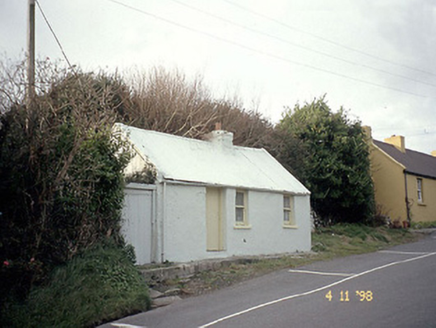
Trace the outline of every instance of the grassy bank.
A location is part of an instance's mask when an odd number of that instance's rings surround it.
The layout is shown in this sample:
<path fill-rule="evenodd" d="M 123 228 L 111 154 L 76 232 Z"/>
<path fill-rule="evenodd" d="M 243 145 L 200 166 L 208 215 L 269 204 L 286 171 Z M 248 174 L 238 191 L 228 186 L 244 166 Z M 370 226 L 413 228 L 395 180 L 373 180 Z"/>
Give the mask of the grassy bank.
<path fill-rule="evenodd" d="M 147 287 L 143 279 L 139 274 L 135 266 L 124 249 L 109 244 L 99 246 L 89 250 L 54 270 L 45 284 L 33 288 L 25 300 L 10 299 L 3 310 L 0 326 L 9 327 L 66 327 L 93 327 L 101 323 L 150 309 L 150 300 Z"/>
<path fill-rule="evenodd" d="M 422 237 L 422 235 L 412 233 L 407 230 L 399 229 L 390 229 L 383 227 L 374 228 L 366 226 L 347 224 L 345 225 L 338 225 L 326 228 L 321 228 L 312 233 L 312 252 L 265 259 L 251 260 L 244 263 L 232 264 L 228 267 L 222 268 L 218 270 L 202 272 L 188 279 L 175 279 L 170 281 L 166 281 L 164 285 L 159 287 L 163 289 L 177 287 L 187 296 L 199 295 L 277 270 L 288 268 L 293 268 L 312 263 L 316 261 L 329 260 L 334 258 L 371 252 L 396 245 L 416 241 Z"/>

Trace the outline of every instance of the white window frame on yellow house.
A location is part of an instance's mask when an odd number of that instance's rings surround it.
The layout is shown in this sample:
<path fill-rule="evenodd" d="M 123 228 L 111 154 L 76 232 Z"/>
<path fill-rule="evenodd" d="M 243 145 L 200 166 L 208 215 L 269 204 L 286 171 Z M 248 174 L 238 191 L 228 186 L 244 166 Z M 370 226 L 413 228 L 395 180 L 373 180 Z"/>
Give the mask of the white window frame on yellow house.
<path fill-rule="evenodd" d="M 295 217 L 295 213 L 294 208 L 295 208 L 294 203 L 294 198 L 292 195 L 288 194 L 284 194 L 283 197 L 283 227 L 286 228 L 297 228 Z"/>
<path fill-rule="evenodd" d="M 247 229 L 251 228 L 248 221 L 248 200 L 247 191 L 243 190 L 236 190 L 235 197 L 235 221 L 234 228 L 239 229 Z M 241 215 L 242 213 L 242 220 L 238 220 L 238 219 Z M 242 194 L 242 199 L 241 197 Z"/>
<path fill-rule="evenodd" d="M 417 178 L 417 197 L 418 203 L 422 203 L 424 202 L 423 191 L 423 179 L 421 178 Z"/>

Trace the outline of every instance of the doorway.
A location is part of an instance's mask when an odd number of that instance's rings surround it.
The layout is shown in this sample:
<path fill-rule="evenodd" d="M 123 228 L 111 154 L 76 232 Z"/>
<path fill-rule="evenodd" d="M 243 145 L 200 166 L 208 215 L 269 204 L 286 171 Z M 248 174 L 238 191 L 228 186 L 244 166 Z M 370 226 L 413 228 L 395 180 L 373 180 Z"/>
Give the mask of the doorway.
<path fill-rule="evenodd" d="M 206 218 L 207 240 L 207 251 L 220 251 L 224 250 L 223 225 L 223 201 L 223 193 L 221 188 L 208 187 L 206 190 Z"/>

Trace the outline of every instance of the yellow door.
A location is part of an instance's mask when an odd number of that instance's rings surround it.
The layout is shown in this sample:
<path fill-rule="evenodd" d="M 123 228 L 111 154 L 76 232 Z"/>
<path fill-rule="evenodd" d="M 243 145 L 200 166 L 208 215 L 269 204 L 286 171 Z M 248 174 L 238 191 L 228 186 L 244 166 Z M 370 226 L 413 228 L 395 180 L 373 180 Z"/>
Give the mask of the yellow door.
<path fill-rule="evenodd" d="M 223 250 L 223 242 L 222 219 L 222 190 L 219 188 L 206 188 L 206 217 L 207 239 L 207 251 L 218 251 Z"/>

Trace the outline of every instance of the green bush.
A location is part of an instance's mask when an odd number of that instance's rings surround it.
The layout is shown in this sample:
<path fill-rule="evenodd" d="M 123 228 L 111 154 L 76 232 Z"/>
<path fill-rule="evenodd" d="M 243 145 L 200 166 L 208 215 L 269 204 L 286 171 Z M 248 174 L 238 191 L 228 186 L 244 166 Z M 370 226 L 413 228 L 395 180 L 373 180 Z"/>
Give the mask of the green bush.
<path fill-rule="evenodd" d="M 300 164 L 301 168 L 295 172 L 299 174 L 299 178 L 311 192 L 311 205 L 313 210 L 325 224 L 348 223 L 358 223 L 373 224 L 374 212 L 374 194 L 372 180 L 370 174 L 369 149 L 360 122 L 349 118 L 346 111 L 342 108 L 338 112 L 333 112 L 328 105 L 324 96 L 302 106 L 297 105 L 285 113 L 279 127 L 301 141 L 304 151 L 304 156 Z M 292 158 L 292 153 L 287 156 Z"/>
<path fill-rule="evenodd" d="M 88 327 L 145 310 L 150 308 L 150 300 L 145 282 L 134 265 L 128 258 L 127 250 L 120 248 L 113 243 L 105 242 L 75 257 L 65 265 L 56 268 L 45 285 L 32 288 L 28 298 L 24 303 L 10 303 L 5 307 L 3 315 L 6 325 L 14 327 Z"/>
<path fill-rule="evenodd" d="M 46 275 L 56 266 L 62 264 L 110 235 L 122 246 L 123 242 L 120 232 L 124 182 L 123 171 L 129 160 L 130 155 L 126 142 L 112 132 L 112 127 L 116 119 L 115 109 L 120 108 L 123 86 L 115 78 L 102 75 L 66 72 L 44 78 L 52 83 L 44 92 L 40 92 L 30 105 L 23 103 L 12 103 L 0 117 L 0 210 L 2 214 L 0 222 L 0 260 L 11 264 L 0 268 L 0 308 L 5 295 L 16 293 L 24 299 L 30 288 L 44 282 Z M 0 92 L 3 86 L 0 79 Z"/>

